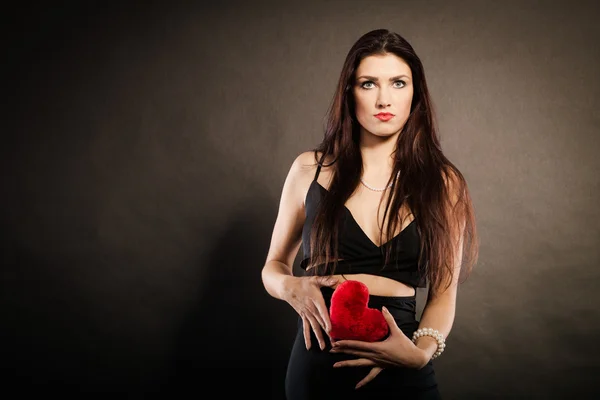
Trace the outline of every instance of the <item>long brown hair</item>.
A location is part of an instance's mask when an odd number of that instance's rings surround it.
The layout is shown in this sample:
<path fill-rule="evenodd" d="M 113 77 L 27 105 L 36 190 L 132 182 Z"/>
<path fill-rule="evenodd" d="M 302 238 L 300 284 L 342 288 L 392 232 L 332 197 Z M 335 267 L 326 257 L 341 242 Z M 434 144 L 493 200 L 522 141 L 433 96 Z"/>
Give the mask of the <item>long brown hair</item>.
<path fill-rule="evenodd" d="M 315 266 L 318 274 L 325 274 L 323 268 L 332 263 L 334 267 L 327 272 L 333 274 L 338 261 L 338 222 L 342 215 L 345 203 L 355 190 L 359 182 L 363 166 L 359 143 L 360 139 L 360 126 L 355 115 L 355 102 L 352 90 L 355 84 L 355 73 L 362 59 L 368 56 L 390 53 L 402 58 L 411 68 L 414 87 L 410 115 L 398 137 L 394 154 L 394 165 L 390 180 L 392 184 L 385 208 L 384 218 L 389 215 L 386 237 L 392 238 L 398 224 L 402 224 L 399 211 L 403 205 L 407 205 L 415 218 L 420 240 L 418 267 L 422 277 L 429 282 L 430 293 L 436 294 L 446 282 L 445 288 L 449 287 L 456 272 L 455 263 L 460 263 L 460 278 L 466 279 L 478 258 L 478 238 L 473 207 L 466 180 L 457 167 L 444 156 L 436 130 L 433 106 L 430 97 L 422 64 L 411 45 L 398 34 L 382 28 L 365 33 L 351 48 L 344 62 L 335 93 L 327 114 L 324 138 L 314 150 L 316 164 L 333 168 L 329 189 L 320 203 L 313 224 L 310 243 L 311 251 L 310 265 Z M 389 241 L 380 248 L 385 252 L 385 266 L 389 261 L 394 247 Z M 326 158 L 332 161 L 327 166 L 324 162 Z M 391 179 L 400 171 L 399 179 Z M 325 264 L 318 262 L 325 256 Z M 383 226 L 379 235 L 383 236 Z"/>

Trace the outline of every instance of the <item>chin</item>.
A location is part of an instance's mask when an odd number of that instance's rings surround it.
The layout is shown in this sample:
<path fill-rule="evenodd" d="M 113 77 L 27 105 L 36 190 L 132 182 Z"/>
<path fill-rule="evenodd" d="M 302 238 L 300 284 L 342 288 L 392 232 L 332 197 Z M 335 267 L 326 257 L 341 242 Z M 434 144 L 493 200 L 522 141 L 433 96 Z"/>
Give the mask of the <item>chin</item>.
<path fill-rule="evenodd" d="M 396 134 L 401 131 L 402 127 L 399 127 L 395 128 L 381 129 L 367 130 L 368 134 L 369 133 L 376 136 L 383 137 L 387 137 L 392 136 Z"/>

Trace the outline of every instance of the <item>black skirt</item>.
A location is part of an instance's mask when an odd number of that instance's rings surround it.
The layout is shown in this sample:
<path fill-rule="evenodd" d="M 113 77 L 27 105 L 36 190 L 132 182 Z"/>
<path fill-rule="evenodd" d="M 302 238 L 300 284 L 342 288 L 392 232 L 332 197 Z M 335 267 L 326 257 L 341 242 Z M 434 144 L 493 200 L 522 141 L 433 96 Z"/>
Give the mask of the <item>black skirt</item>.
<path fill-rule="evenodd" d="M 286 396 L 288 400 L 349 399 L 430 399 L 441 399 L 431 359 L 422 369 L 398 367 L 384 369 L 371 381 L 359 389 L 355 389 L 356 384 L 368 374 L 372 367 L 346 367 L 334 368 L 333 363 L 357 357 L 342 353 L 330 353 L 330 344 L 326 341 L 327 347 L 321 351 L 316 337 L 311 329 L 311 349 L 306 351 L 301 318 L 299 318 L 297 334 L 292 349 L 288 365 L 285 384 Z M 410 339 L 420 323 L 415 319 L 416 295 L 403 297 L 378 296 L 369 295 L 369 307 L 381 310 L 382 306 L 386 306 L 400 328 Z M 322 291 L 328 310 L 333 289 L 323 286 Z"/>

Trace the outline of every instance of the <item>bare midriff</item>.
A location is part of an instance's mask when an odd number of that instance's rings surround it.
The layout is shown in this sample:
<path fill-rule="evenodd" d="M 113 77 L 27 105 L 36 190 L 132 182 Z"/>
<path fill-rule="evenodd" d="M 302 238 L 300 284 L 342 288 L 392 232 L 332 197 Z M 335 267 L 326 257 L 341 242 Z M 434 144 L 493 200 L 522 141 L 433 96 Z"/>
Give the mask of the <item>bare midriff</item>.
<path fill-rule="evenodd" d="M 415 288 L 389 278 L 368 274 L 334 274 L 333 277 L 337 278 L 338 284 L 333 288 L 347 280 L 356 280 L 366 285 L 371 295 L 384 296 L 402 297 L 415 296 Z M 310 266 L 307 270 L 311 270 Z"/>

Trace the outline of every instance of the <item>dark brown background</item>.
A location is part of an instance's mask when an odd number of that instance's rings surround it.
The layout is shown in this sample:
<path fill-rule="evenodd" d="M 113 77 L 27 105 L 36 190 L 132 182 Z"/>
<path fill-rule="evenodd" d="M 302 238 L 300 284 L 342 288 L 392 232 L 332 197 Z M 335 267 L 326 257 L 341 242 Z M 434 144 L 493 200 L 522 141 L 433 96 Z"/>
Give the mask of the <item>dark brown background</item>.
<path fill-rule="evenodd" d="M 5 126 L 2 144 L 2 199 L 1 362 L 6 388 L 72 397 L 78 392 L 115 392 L 142 399 L 184 388 L 200 398 L 206 389 L 281 399 L 288 353 L 295 333 L 296 316 L 290 306 L 267 296 L 260 279 L 284 179 L 295 156 L 321 140 L 324 116 L 345 56 L 353 42 L 368 30 L 385 27 L 403 34 L 422 58 L 438 116 L 444 151 L 468 178 L 481 236 L 480 261 L 470 279 L 460 288 L 456 318 L 446 351 L 435 363 L 444 399 L 597 397 L 599 317 L 598 305 L 600 216 L 598 207 L 600 62 L 598 7 L 594 1 L 439 1 L 218 2 L 201 6 L 169 2 L 107 7 L 105 2 L 62 4 L 4 12 Z"/>

